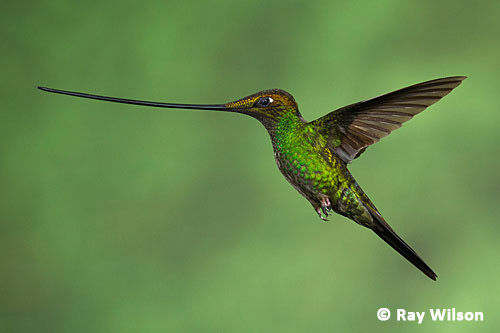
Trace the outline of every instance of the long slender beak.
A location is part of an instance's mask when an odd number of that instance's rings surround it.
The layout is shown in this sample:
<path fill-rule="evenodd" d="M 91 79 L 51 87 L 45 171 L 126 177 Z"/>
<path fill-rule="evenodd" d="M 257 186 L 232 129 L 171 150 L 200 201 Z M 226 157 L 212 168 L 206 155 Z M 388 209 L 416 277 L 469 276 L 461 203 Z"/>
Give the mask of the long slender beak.
<path fill-rule="evenodd" d="M 136 100 L 104 96 L 90 94 L 77 92 L 67 91 L 39 86 L 38 89 L 48 92 L 61 94 L 85 98 L 119 103 L 147 106 L 167 108 L 191 109 L 206 110 L 210 110 L 229 111 L 232 110 L 228 108 L 223 104 L 186 104 L 170 103 L 156 102 Z"/>

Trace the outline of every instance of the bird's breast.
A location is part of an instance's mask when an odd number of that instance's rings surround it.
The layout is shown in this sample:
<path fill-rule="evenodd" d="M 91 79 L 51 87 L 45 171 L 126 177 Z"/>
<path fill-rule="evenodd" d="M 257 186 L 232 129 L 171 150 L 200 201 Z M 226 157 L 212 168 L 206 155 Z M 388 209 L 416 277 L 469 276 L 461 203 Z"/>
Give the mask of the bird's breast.
<path fill-rule="evenodd" d="M 300 192 L 307 197 L 312 195 L 317 196 L 321 194 L 327 194 L 337 187 L 342 177 L 341 165 L 336 157 L 331 153 L 329 149 L 316 146 L 306 139 L 298 137 L 286 142 L 279 143 L 273 145 L 275 158 L 278 167 L 287 180 Z"/>

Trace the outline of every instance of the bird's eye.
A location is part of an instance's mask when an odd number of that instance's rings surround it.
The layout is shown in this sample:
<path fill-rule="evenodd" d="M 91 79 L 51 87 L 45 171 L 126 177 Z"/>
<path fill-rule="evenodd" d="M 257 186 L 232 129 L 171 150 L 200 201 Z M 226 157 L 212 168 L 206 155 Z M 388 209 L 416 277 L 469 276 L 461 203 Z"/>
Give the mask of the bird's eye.
<path fill-rule="evenodd" d="M 259 105 L 257 106 L 265 107 L 272 103 L 274 100 L 270 97 L 263 97 L 259 99 L 257 103 Z"/>

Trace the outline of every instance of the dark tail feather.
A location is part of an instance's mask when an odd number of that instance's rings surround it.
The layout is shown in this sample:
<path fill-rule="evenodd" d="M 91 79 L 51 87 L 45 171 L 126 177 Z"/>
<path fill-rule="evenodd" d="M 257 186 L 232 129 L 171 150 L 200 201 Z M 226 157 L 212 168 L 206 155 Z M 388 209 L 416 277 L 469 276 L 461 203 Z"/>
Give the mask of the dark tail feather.
<path fill-rule="evenodd" d="M 381 216 L 374 212 L 373 211 L 372 215 L 375 221 L 378 222 L 372 230 L 389 245 L 403 256 L 430 278 L 433 280 L 436 280 L 437 276 L 434 272 L 417 254 L 413 249 L 398 236 Z"/>

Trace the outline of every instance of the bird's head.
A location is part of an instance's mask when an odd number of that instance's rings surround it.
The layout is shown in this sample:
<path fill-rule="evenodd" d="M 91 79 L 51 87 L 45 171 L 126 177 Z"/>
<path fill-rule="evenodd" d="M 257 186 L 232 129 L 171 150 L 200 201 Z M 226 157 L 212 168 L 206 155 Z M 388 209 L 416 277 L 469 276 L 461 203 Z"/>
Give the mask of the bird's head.
<path fill-rule="evenodd" d="M 292 95 L 285 91 L 280 89 L 271 89 L 262 91 L 232 102 L 224 104 L 228 111 L 241 113 L 249 115 L 260 120 L 277 120 L 284 115 L 290 113 L 294 113 L 299 114 L 297 104 Z"/>

